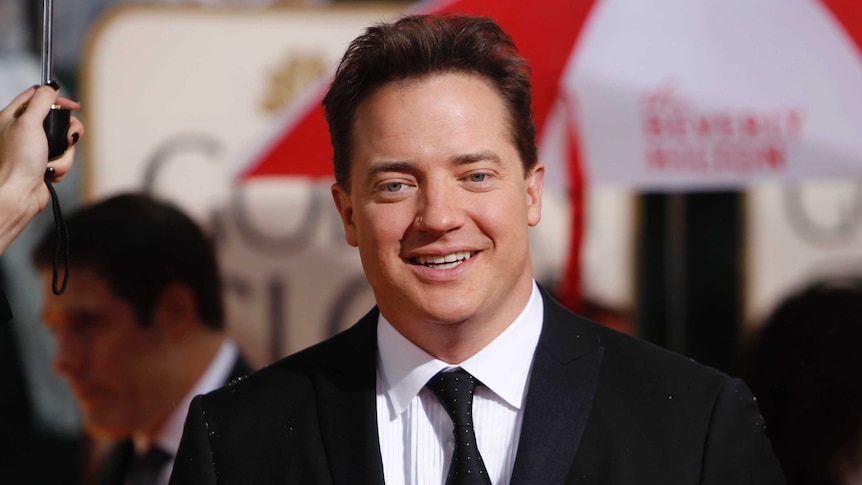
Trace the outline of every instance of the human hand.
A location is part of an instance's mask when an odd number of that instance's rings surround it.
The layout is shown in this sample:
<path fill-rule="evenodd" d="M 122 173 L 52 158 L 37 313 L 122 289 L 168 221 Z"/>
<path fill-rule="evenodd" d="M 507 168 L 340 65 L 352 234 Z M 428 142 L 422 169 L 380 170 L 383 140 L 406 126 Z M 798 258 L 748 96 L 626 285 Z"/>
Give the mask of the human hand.
<path fill-rule="evenodd" d="M 60 182 L 72 168 L 75 152 L 75 144 L 84 133 L 84 126 L 76 117 L 71 117 L 67 138 L 69 147 L 63 155 L 48 164 L 48 143 L 42 123 L 54 103 L 72 110 L 80 109 L 80 104 L 60 96 L 55 84 L 28 88 L 0 111 L 0 253 L 4 250 L 24 228 L 48 203 L 50 194 L 44 180 L 47 169 L 53 169 L 52 182 Z"/>

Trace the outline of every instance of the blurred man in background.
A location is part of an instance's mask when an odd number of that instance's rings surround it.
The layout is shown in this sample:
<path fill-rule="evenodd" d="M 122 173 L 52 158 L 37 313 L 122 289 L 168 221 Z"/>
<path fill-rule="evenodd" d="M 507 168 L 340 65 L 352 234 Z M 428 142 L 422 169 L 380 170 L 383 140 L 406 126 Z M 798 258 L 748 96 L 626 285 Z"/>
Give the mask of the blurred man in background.
<path fill-rule="evenodd" d="M 197 225 L 177 208 L 142 195 L 119 195 L 83 209 L 68 218 L 72 275 L 65 295 L 52 295 L 53 232 L 38 244 L 34 256 L 44 287 L 43 317 L 56 342 L 55 369 L 67 379 L 81 407 L 86 428 L 94 437 L 118 440 L 95 471 L 96 484 L 167 484 L 173 457 L 178 446 L 188 404 L 193 396 L 213 389 L 250 372 L 235 344 L 226 337 L 220 278 L 212 244 Z"/>

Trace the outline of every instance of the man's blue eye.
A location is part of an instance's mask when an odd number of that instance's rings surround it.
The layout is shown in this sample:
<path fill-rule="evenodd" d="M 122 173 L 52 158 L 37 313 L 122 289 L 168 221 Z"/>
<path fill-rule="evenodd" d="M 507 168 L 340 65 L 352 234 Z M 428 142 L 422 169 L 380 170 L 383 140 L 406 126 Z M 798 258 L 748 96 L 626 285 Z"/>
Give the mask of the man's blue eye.
<path fill-rule="evenodd" d="M 487 176 L 487 174 L 483 173 L 479 173 L 475 174 L 471 174 L 470 177 L 471 181 L 476 182 L 482 182 L 486 180 Z"/>
<path fill-rule="evenodd" d="M 399 182 L 394 182 L 386 184 L 385 189 L 390 192 L 396 192 L 400 190 L 402 188 L 403 184 Z"/>

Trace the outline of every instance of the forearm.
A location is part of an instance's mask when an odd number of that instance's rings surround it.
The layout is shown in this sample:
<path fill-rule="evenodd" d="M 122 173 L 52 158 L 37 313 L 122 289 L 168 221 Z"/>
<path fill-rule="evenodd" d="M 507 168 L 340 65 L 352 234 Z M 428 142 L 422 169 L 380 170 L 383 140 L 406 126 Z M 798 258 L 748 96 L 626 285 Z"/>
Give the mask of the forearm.
<path fill-rule="evenodd" d="M 0 182 L 0 254 L 7 250 L 6 249 L 33 219 L 46 205 L 48 191 L 43 181 L 28 181 L 24 183 L 8 179 Z"/>
<path fill-rule="evenodd" d="M 28 192 L 12 186 L 9 182 L 2 182 L 0 186 L 0 255 L 12 243 L 39 211 L 42 206 L 35 200 L 32 192 Z"/>

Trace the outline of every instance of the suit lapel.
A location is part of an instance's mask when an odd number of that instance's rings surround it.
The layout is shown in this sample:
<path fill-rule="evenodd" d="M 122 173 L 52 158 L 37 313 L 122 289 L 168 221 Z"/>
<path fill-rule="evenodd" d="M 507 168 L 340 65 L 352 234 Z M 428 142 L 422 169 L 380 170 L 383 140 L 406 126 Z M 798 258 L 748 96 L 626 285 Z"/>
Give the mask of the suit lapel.
<path fill-rule="evenodd" d="M 336 355 L 332 356 L 331 363 L 317 377 L 315 382 L 319 411 L 321 432 L 330 466 L 334 484 L 369 483 L 384 483 L 383 468 L 378 437 L 376 403 L 376 340 L 377 312 L 375 308 L 343 335 Z"/>
<path fill-rule="evenodd" d="M 534 357 L 517 456 L 513 471 L 511 484 L 538 483 L 547 484 L 562 483 L 570 470 L 591 410 L 604 349 L 599 344 L 597 335 L 584 321 L 567 311 L 543 291 L 544 309 L 544 319 L 542 333 Z"/>

